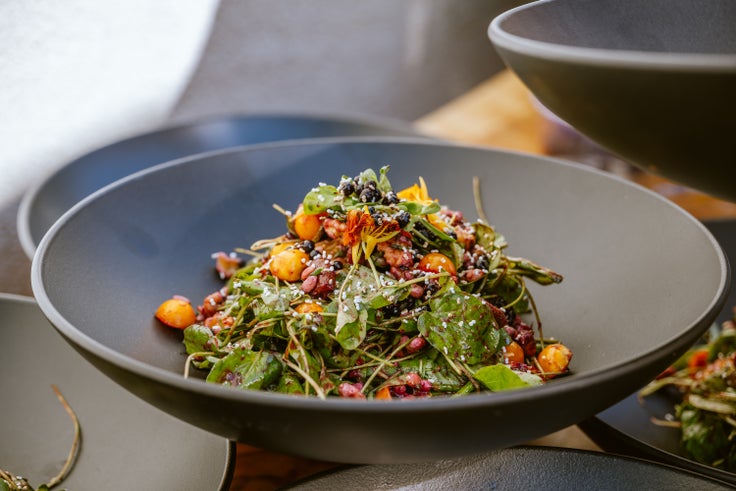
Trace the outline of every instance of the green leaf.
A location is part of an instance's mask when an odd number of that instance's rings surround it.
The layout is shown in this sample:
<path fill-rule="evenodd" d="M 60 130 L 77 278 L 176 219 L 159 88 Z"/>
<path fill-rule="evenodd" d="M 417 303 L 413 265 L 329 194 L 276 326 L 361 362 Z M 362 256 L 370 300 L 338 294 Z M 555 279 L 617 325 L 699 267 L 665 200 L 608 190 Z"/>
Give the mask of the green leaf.
<path fill-rule="evenodd" d="M 389 170 L 389 166 L 384 166 L 380 168 L 379 173 L 380 177 L 378 179 L 377 184 L 377 188 L 384 193 L 392 190 L 392 187 L 388 179 L 387 174 Z"/>
<path fill-rule="evenodd" d="M 260 295 L 263 291 L 265 287 L 270 284 L 259 279 L 250 279 L 241 279 L 233 284 L 238 286 L 235 287 L 242 293 L 252 296 Z"/>
<path fill-rule="evenodd" d="M 439 297 L 435 296 L 430 302 L 431 311 L 423 313 L 418 319 L 418 329 L 432 346 L 450 358 L 472 365 L 491 361 L 498 350 L 504 334 L 498 328 L 490 308 L 479 298 L 456 289 L 452 287 L 447 293 Z"/>
<path fill-rule="evenodd" d="M 497 248 L 496 247 L 495 241 L 496 239 L 496 233 L 494 228 L 487 224 L 480 222 L 476 222 L 472 224 L 476 238 L 476 243 L 484 248 L 488 253 Z"/>
<path fill-rule="evenodd" d="M 439 212 L 441 208 L 440 204 L 436 202 L 426 203 L 422 203 L 411 201 L 400 201 L 396 206 L 400 209 L 409 213 L 412 215 L 421 216 L 435 213 Z"/>
<path fill-rule="evenodd" d="M 428 349 L 418 356 L 402 362 L 401 367 L 404 372 L 417 372 L 422 378 L 431 382 L 434 390 L 450 393 L 453 393 L 460 389 L 467 381 L 466 377 L 460 375 L 450 367 L 446 359 L 435 349 Z"/>
<path fill-rule="evenodd" d="M 302 204 L 304 213 L 309 215 L 312 214 L 319 214 L 339 204 L 339 199 L 341 195 L 335 186 L 327 185 L 322 185 L 310 191 L 305 197 Z"/>
<path fill-rule="evenodd" d="M 712 361 L 718 358 L 719 354 L 723 354 L 726 355 L 736 350 L 736 330 L 732 329 L 727 329 L 722 331 L 721 331 L 717 338 L 710 343 L 708 360 Z"/>
<path fill-rule="evenodd" d="M 208 327 L 198 324 L 194 324 L 185 328 L 184 333 L 183 342 L 185 346 L 187 354 L 218 351 L 219 347 L 219 342 L 217 338 Z"/>
<path fill-rule="evenodd" d="M 474 378 L 480 382 L 488 389 L 492 391 L 500 391 L 517 389 L 541 384 L 542 380 L 538 377 L 526 372 L 517 372 L 502 364 L 484 366 L 474 373 Z"/>
<path fill-rule="evenodd" d="M 518 313 L 525 313 L 530 311 L 528 297 L 524 292 L 524 288 L 521 279 L 508 275 L 504 275 L 495 285 L 490 291 L 484 293 L 491 293 L 500 296 L 506 304 L 513 304 L 514 310 Z"/>
<path fill-rule="evenodd" d="M 684 404 L 677 409 L 682 425 L 681 441 L 686 451 L 697 461 L 709 465 L 713 464 L 727 455 L 730 445 L 728 439 L 730 429 L 723 419 L 706 411 L 699 410 L 688 404 Z"/>
<path fill-rule="evenodd" d="M 563 279 L 562 275 L 559 274 L 548 268 L 539 265 L 527 259 L 521 258 L 515 258 L 507 257 L 511 269 L 513 269 L 515 273 L 529 278 L 542 285 L 549 285 L 555 283 L 560 283 Z"/>
<path fill-rule="evenodd" d="M 398 283 L 395 285 L 389 286 L 385 286 L 373 292 L 369 292 L 366 299 L 366 304 L 373 309 L 379 309 L 388 305 L 395 304 L 407 298 L 410 292 L 409 286 L 402 283 Z"/>
<path fill-rule="evenodd" d="M 207 381 L 243 389 L 264 389 L 278 380 L 282 369 L 282 364 L 272 353 L 263 351 L 252 351 L 242 346 L 238 347 L 215 364 L 207 377 Z"/>
<path fill-rule="evenodd" d="M 262 282 L 262 293 L 252 304 L 253 311 L 258 321 L 282 316 L 289 308 L 290 303 L 293 299 L 293 294 L 291 289 L 287 287 L 280 287 L 266 282 Z"/>
<path fill-rule="evenodd" d="M 389 294 L 396 293 L 385 289 L 380 283 L 380 275 L 378 281 L 370 268 L 363 266 L 354 266 L 343 283 L 340 297 L 335 300 L 337 319 L 335 327 L 335 337 L 344 349 L 352 350 L 358 347 L 364 340 L 366 333 L 368 319 L 375 316 L 376 305 L 382 305 L 386 299 L 381 296 L 385 293 Z"/>
<path fill-rule="evenodd" d="M 276 390 L 278 392 L 290 394 L 304 395 L 304 390 L 299 380 L 293 373 L 289 372 L 285 372 L 282 377 L 280 377 Z"/>
<path fill-rule="evenodd" d="M 336 338 L 339 344 L 346 350 L 355 350 L 363 341 L 367 331 L 367 326 L 366 324 L 368 316 L 367 311 L 363 309 L 358 310 L 355 304 L 350 298 L 341 302 L 339 308 L 337 315 L 337 321 L 335 331 Z"/>

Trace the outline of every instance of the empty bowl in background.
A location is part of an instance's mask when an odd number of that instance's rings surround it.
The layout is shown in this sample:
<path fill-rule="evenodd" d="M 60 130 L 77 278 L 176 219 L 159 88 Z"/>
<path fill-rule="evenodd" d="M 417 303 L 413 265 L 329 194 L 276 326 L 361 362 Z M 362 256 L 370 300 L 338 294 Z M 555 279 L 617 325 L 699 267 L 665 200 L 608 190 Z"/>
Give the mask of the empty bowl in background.
<path fill-rule="evenodd" d="M 515 8 L 496 17 L 489 27 L 489 36 L 505 63 L 515 72 L 542 104 L 582 133 L 623 159 L 662 176 L 722 198 L 736 200 L 736 159 L 731 141 L 736 131 L 736 31 L 733 27 L 736 16 L 736 3 L 729 0 L 711 0 L 705 3 L 700 0 L 542 0 Z"/>

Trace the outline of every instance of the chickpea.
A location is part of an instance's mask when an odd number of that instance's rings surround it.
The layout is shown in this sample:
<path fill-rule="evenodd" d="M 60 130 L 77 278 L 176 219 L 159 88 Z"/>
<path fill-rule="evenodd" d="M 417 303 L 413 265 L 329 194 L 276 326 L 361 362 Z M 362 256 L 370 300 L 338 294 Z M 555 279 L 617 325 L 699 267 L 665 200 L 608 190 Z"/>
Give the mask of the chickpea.
<path fill-rule="evenodd" d="M 286 249 L 273 256 L 270 261 L 269 268 L 272 275 L 281 280 L 285 281 L 294 282 L 300 279 L 302 271 L 306 266 L 309 257 L 304 251 L 294 248 Z"/>
<path fill-rule="evenodd" d="M 300 314 L 315 313 L 323 312 L 323 308 L 321 304 L 314 302 L 305 302 L 296 306 L 295 311 Z"/>
<path fill-rule="evenodd" d="M 536 358 L 540 366 L 544 373 L 544 377 L 552 378 L 567 371 L 571 359 L 573 355 L 571 350 L 562 344 L 556 343 L 544 347 Z"/>
<path fill-rule="evenodd" d="M 296 244 L 296 241 L 284 241 L 274 245 L 269 253 L 269 256 L 273 257 L 287 249 L 292 246 Z"/>
<path fill-rule="evenodd" d="M 374 398 L 378 400 L 390 400 L 391 398 L 390 389 L 387 385 L 376 391 Z"/>
<path fill-rule="evenodd" d="M 423 271 L 438 273 L 442 271 L 446 272 L 455 277 L 457 273 L 454 263 L 444 254 L 436 252 L 430 252 L 423 257 L 418 264 L 418 268 Z"/>
<path fill-rule="evenodd" d="M 305 240 L 316 241 L 320 235 L 322 227 L 322 218 L 327 215 L 323 213 L 309 215 L 303 212 L 301 206 L 292 219 L 292 225 L 294 232 L 300 239 Z"/>
<path fill-rule="evenodd" d="M 155 313 L 155 317 L 164 324 L 174 328 L 183 329 L 195 323 L 196 319 L 196 314 L 190 303 L 182 298 L 176 297 L 165 301 L 159 306 Z"/>
<path fill-rule="evenodd" d="M 525 354 L 523 349 L 516 341 L 511 341 L 509 344 L 503 347 L 503 360 L 505 364 L 510 364 L 516 362 L 523 363 L 525 358 Z"/>

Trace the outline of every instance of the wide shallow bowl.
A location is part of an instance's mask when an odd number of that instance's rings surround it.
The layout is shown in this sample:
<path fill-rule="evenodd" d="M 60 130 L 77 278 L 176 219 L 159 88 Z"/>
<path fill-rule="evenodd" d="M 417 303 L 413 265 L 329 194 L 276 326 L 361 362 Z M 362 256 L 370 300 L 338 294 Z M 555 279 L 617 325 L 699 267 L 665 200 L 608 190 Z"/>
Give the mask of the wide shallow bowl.
<path fill-rule="evenodd" d="M 545 0 L 531 3 L 508 11 L 495 18 L 489 28 L 489 35 L 502 58 L 545 106 L 588 137 L 632 163 L 674 180 L 726 199 L 736 200 L 736 159 L 731 142 L 735 133 L 736 83 L 736 3 L 730 0 L 602 0 Z"/>
<path fill-rule="evenodd" d="M 32 287 L 42 309 L 63 336 L 102 371 L 145 400 L 186 421 L 229 438 L 272 449 L 332 461 L 374 463 L 428 460 L 474 453 L 524 442 L 587 418 L 625 397 L 657 374 L 696 341 L 721 308 L 729 278 L 728 265 L 719 245 L 700 222 L 663 198 L 636 185 L 592 169 L 541 157 L 409 139 L 325 139 L 228 150 L 163 164 L 120 181 L 83 200 L 54 224 L 39 246 L 32 265 Z M 212 252 L 250 246 L 255 240 L 284 233 L 284 219 L 271 207 L 274 202 L 292 211 L 317 182 L 336 182 L 342 176 L 389 164 L 391 182 L 398 190 L 424 177 L 432 196 L 474 218 L 472 177 L 479 176 L 489 218 L 510 241 L 509 253 L 538 261 L 566 275 L 563 284 L 533 289 L 547 335 L 561 339 L 575 351 L 571 375 L 536 389 L 398 402 L 307 398 L 255 391 L 239 391 L 182 377 L 185 358 L 180 332 L 161 327 L 152 316 L 158 304 L 175 293 L 198 300 L 221 286 L 212 270 Z"/>
<path fill-rule="evenodd" d="M 667 414 L 674 415 L 674 406 L 678 401 L 664 390 L 646 398 L 641 403 L 635 393 L 590 419 L 580 423 L 581 429 L 602 448 L 609 451 L 633 455 L 697 472 L 729 483 L 736 487 L 736 473 L 718 469 L 695 461 L 688 457 L 681 445 L 681 431 L 677 428 L 661 426 L 653 423 L 651 418 L 664 419 Z M 729 219 L 707 221 L 705 224 L 715 237 L 732 262 L 736 259 L 736 220 Z M 736 289 L 731 289 L 723 310 L 717 318 L 719 324 L 733 317 L 733 309 L 736 305 Z"/>
<path fill-rule="evenodd" d="M 449 489 L 480 490 L 539 490 L 544 489 L 591 490 L 660 489 L 664 490 L 681 489 L 713 490 L 732 489 L 728 485 L 699 475 L 646 461 L 594 452 L 544 447 L 515 447 L 466 458 L 419 464 L 405 464 L 358 466 L 328 472 L 297 483 L 288 489 L 302 491 L 316 490 L 323 491 L 345 491 L 371 489 L 410 491 Z"/>
<path fill-rule="evenodd" d="M 187 424 L 162 412 L 127 392 L 102 374 L 75 352 L 49 324 L 32 298 L 0 293 L 0 340 L 3 367 L 0 371 L 1 404 L 0 419 L 0 469 L 25 477 L 34 488 L 50 480 L 61 471 L 75 439 L 73 423 L 52 389 L 55 385 L 77 416 L 81 431 L 81 441 L 76 461 L 62 484 L 63 488 L 72 490 L 159 489 L 228 489 L 234 468 L 235 445 L 222 438 Z"/>
<path fill-rule="evenodd" d="M 38 181 L 24 196 L 19 207 L 17 223 L 19 239 L 26 254 L 31 259 L 40 240 L 53 223 L 77 202 L 106 185 L 133 173 L 167 161 L 217 149 L 274 141 L 343 136 L 418 136 L 408 123 L 375 117 L 319 114 L 264 113 L 217 117 L 160 129 L 117 142 L 93 151 L 70 162 Z"/>

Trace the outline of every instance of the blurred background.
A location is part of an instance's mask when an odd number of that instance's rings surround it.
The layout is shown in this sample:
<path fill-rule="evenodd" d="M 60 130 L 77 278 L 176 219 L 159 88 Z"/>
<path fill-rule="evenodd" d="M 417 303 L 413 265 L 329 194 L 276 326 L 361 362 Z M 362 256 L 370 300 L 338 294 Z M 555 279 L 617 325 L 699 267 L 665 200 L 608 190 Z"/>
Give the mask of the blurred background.
<path fill-rule="evenodd" d="M 0 3 L 0 106 L 5 117 L 0 120 L 0 161 L 5 172 L 0 182 L 0 205 L 7 208 L 30 184 L 77 157 L 109 143 L 160 127 L 210 116 L 269 111 L 371 115 L 411 121 L 427 113 L 502 69 L 501 63 L 487 37 L 487 25 L 496 14 L 524 2 L 508 0 L 372 0 L 368 2 L 346 2 L 342 0 L 293 0 L 285 3 L 262 0 L 176 0 L 104 2 L 93 0 L 37 1 L 9 0 Z"/>

